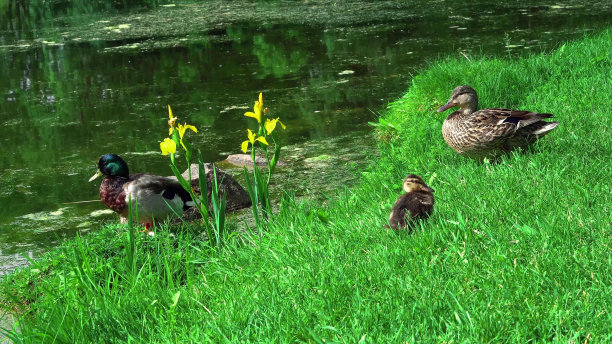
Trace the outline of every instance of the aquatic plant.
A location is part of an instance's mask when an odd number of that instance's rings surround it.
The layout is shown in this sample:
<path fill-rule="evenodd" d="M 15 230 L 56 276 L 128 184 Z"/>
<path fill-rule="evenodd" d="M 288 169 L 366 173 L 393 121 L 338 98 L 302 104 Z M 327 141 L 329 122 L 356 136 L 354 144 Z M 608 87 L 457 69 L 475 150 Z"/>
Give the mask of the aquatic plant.
<path fill-rule="evenodd" d="M 275 129 L 279 123 L 282 129 L 286 129 L 286 126 L 280 121 L 279 117 L 273 118 L 269 113 L 269 109 L 263 107 L 263 97 L 261 92 L 258 99 L 254 104 L 254 112 L 245 112 L 244 116 L 251 117 L 257 120 L 258 125 L 257 134 L 253 133 L 252 129 L 247 129 L 247 140 L 242 142 L 241 149 L 246 154 L 250 145 L 251 149 L 251 155 L 253 166 L 253 174 L 251 178 L 246 167 L 244 167 L 244 174 L 249 194 L 252 202 L 252 209 L 256 222 L 257 229 L 261 229 L 261 220 L 267 220 L 272 213 L 271 204 L 269 196 L 269 185 L 275 168 L 278 162 L 282 145 L 276 136 Z M 257 150 L 261 150 L 265 158 L 267 167 L 267 176 L 263 176 L 256 162 Z M 269 140 L 273 143 L 272 154 L 270 156 L 270 146 Z"/>
<path fill-rule="evenodd" d="M 168 122 L 169 128 L 169 137 L 160 142 L 160 147 L 162 154 L 170 156 L 170 167 L 177 179 L 184 189 L 190 193 L 195 207 L 201 215 L 202 219 L 210 246 L 220 248 L 227 237 L 225 212 L 226 206 L 226 194 L 220 196 L 219 189 L 219 184 L 214 163 L 212 165 L 213 180 L 211 184 L 211 198 L 209 203 L 208 196 L 208 191 L 207 178 L 200 149 L 198 152 L 198 181 L 200 189 L 200 195 L 197 195 L 191 185 L 192 176 L 191 173 L 191 161 L 193 148 L 186 138 L 187 129 L 197 133 L 197 128 L 186 123 L 182 124 L 176 124 L 178 118 L 174 117 L 170 106 L 168 105 L 169 118 Z M 187 165 L 188 179 L 184 178 L 176 164 L 175 157 L 178 146 L 182 147 Z M 209 222 L 209 209 L 212 209 L 212 216 L 213 220 L 211 225 Z"/>

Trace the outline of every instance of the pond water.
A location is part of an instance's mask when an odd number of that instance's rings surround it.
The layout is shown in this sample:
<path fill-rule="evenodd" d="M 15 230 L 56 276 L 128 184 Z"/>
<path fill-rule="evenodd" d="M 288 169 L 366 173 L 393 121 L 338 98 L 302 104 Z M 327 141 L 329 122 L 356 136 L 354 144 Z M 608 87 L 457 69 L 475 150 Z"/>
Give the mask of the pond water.
<path fill-rule="evenodd" d="M 608 2 L 583 4 L 579 1 L 498 2 L 482 1 L 431 1 L 425 6 L 419 1 L 257 1 L 137 2 L 146 7 L 118 10 L 99 1 L 93 9 L 88 1 L 31 1 L 28 9 L 9 9 L 9 1 L 0 0 L 0 222 L 0 276 L 78 233 L 97 229 L 102 222 L 118 220 L 98 199 L 99 182 L 88 183 L 100 155 L 113 151 L 126 159 L 132 171 L 169 175 L 168 160 L 159 153 L 159 143 L 167 134 L 167 103 L 181 122 L 193 123 L 200 131 L 190 139 L 208 161 L 219 161 L 238 151 L 252 120 L 242 115 L 251 108 L 258 93 L 264 92 L 264 102 L 288 127 L 283 134 L 289 166 L 281 170 L 278 183 L 302 196 L 315 197 L 353 182 L 356 169 L 377 152 L 367 121 L 374 121 L 385 106 L 406 91 L 410 77 L 429 60 L 452 54 L 518 55 L 552 49 L 562 42 L 608 26 L 612 5 Z"/>

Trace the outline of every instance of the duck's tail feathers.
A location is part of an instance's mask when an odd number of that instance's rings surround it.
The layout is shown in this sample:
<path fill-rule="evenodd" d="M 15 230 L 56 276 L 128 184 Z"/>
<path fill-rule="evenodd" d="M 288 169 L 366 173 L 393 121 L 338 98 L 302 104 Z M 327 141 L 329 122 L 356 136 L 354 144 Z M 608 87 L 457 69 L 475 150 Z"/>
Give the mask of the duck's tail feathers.
<path fill-rule="evenodd" d="M 180 196 L 183 203 L 183 209 L 184 211 L 194 206 L 195 204 L 191 197 L 191 195 L 187 192 L 186 191 L 183 193 L 179 193 L 179 197 Z"/>
<path fill-rule="evenodd" d="M 548 113 L 539 113 L 523 111 L 513 111 L 511 116 L 507 118 L 504 122 L 512 122 L 517 124 L 517 129 L 523 128 L 534 125 L 536 123 L 540 123 L 544 119 L 553 117 L 553 115 Z"/>
<path fill-rule="evenodd" d="M 532 135 L 543 136 L 547 134 L 547 133 L 551 131 L 559 125 L 559 122 L 540 122 L 536 123 L 538 124 L 531 133 Z"/>
<path fill-rule="evenodd" d="M 538 113 L 535 115 L 541 119 L 547 118 L 551 118 L 554 117 L 553 114 L 547 113 Z"/>
<path fill-rule="evenodd" d="M 173 201 L 176 200 L 176 195 L 181 199 L 182 205 L 183 211 L 184 211 L 194 206 L 195 204 L 191 197 L 192 196 L 177 183 L 177 185 L 173 185 L 173 187 L 168 187 L 167 189 L 163 190 L 162 195 L 165 199 Z"/>

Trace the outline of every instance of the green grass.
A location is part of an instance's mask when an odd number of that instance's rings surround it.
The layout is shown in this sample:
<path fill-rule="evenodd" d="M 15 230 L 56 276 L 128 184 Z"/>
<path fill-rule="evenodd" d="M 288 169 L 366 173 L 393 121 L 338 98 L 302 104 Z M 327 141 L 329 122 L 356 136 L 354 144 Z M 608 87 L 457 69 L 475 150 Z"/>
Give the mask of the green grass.
<path fill-rule="evenodd" d="M 552 53 L 511 60 L 486 58 L 467 60 L 462 57 L 434 63 L 415 78 L 407 94 L 390 106 L 376 132 L 381 139 L 379 158 L 362 174 L 359 187 L 344 190 L 324 204 L 297 203 L 287 195 L 281 210 L 264 235 L 251 243 L 233 243 L 220 253 L 212 253 L 191 230 L 171 238 L 165 230 L 153 238 L 127 235 L 124 227 L 109 227 L 59 248 L 42 261 L 2 280 L 0 304 L 21 313 L 21 334 L 13 334 L 15 342 L 97 342 L 101 339 L 118 342 L 332 342 L 361 343 L 442 342 L 540 342 L 605 343 L 612 339 L 612 258 L 611 251 L 612 157 L 612 29 L 597 36 L 566 44 Z M 459 156 L 444 143 L 439 130 L 445 115 L 433 112 L 448 99 L 452 88 L 467 83 L 478 91 L 482 107 L 497 106 L 553 113 L 561 125 L 527 152 L 513 153 L 496 164 L 479 163 Z M 412 172 L 421 175 L 436 192 L 435 214 L 413 234 L 388 232 L 381 228 L 400 190 L 401 179 Z"/>

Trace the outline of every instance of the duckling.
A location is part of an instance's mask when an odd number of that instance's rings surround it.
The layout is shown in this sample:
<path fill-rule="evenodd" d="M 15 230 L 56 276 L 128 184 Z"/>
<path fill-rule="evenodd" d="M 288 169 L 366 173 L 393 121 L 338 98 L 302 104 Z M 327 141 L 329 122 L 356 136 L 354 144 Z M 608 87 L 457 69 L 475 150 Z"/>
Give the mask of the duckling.
<path fill-rule="evenodd" d="M 120 214 L 121 223 L 127 222 L 128 216 L 128 203 L 131 197 L 133 204 L 137 200 L 138 219 L 140 223 L 145 225 L 146 232 L 152 226 L 153 220 L 159 221 L 175 213 L 179 215 L 194 205 L 191 197 L 187 191 L 175 180 L 165 177 L 143 173 L 130 175 L 127 163 L 119 156 L 115 154 L 105 154 L 99 158 L 97 173 L 89 179 L 90 182 L 102 175 L 106 176 L 100 186 L 100 198 L 106 206 Z"/>
<path fill-rule="evenodd" d="M 428 218 L 433 213 L 434 199 L 433 194 L 434 190 L 425 184 L 422 178 L 414 174 L 409 174 L 403 182 L 403 188 L 406 193 L 400 196 L 394 204 L 389 217 L 389 227 L 395 230 L 405 227 L 415 220 Z M 408 223 L 406 219 L 407 211 L 410 217 Z"/>
<path fill-rule="evenodd" d="M 459 110 L 453 112 L 447 117 L 442 126 L 442 134 L 448 145 L 461 155 L 481 161 L 485 158 L 494 159 L 519 147 L 524 148 L 545 135 L 558 126 L 559 122 L 547 122 L 542 119 L 554 117 L 552 114 L 499 108 L 490 108 L 477 111 L 478 99 L 476 92 L 472 87 L 464 85 L 457 87 L 453 90 L 449 101 L 436 111 L 441 112 L 459 105 Z"/>

